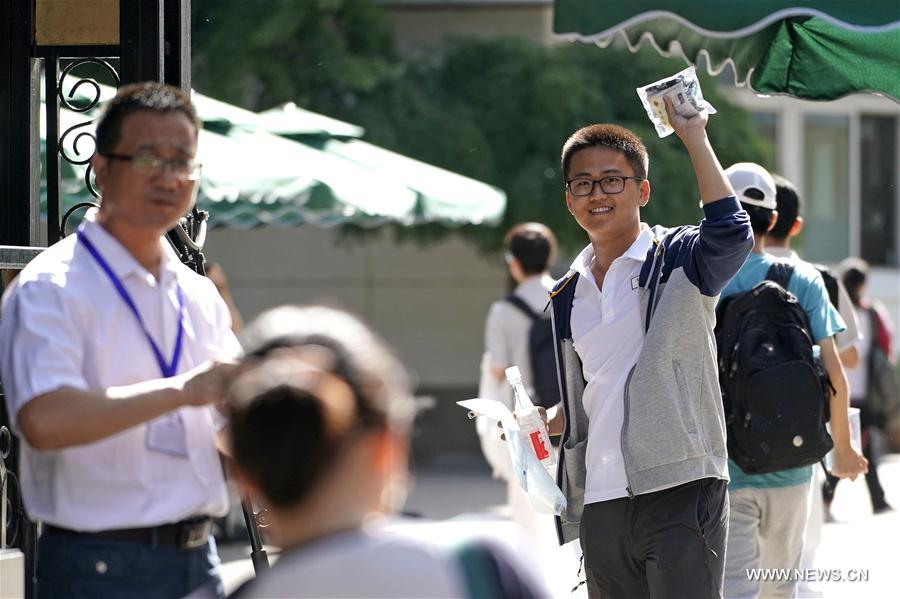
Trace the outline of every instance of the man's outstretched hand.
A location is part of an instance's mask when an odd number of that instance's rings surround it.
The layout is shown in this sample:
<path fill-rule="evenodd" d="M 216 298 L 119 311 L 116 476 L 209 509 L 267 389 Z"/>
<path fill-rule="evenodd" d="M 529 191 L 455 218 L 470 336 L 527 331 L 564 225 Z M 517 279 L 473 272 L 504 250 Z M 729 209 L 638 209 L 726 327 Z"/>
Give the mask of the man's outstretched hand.
<path fill-rule="evenodd" d="M 663 100 L 669 121 L 676 134 L 683 142 L 687 143 L 697 135 L 705 135 L 705 130 L 709 117 L 707 111 L 701 111 L 689 119 L 677 113 L 669 97 L 664 96 Z"/>

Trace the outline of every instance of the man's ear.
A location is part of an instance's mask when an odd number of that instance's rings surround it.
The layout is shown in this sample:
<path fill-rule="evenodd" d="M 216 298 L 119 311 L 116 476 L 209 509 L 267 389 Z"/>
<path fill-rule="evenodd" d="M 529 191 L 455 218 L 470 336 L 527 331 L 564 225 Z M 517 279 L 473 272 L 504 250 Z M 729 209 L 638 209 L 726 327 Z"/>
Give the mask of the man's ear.
<path fill-rule="evenodd" d="M 648 179 L 644 179 L 641 183 L 640 190 L 640 199 L 641 197 L 640 206 L 645 207 L 649 201 L 651 192 L 651 187 L 650 183 Z"/>
<path fill-rule="evenodd" d="M 510 275 L 516 283 L 520 282 L 524 277 L 524 273 L 522 269 L 521 264 L 517 258 L 513 257 L 508 264 L 508 268 Z"/>
<path fill-rule="evenodd" d="M 102 191 L 105 181 L 106 175 L 110 160 L 98 152 L 95 152 L 91 159 L 91 165 L 96 178 L 97 188 Z"/>
<path fill-rule="evenodd" d="M 770 217 L 770 221 L 769 223 L 766 231 L 768 232 L 772 230 L 777 222 L 778 218 L 778 211 L 776 210 L 772 210 Z"/>
<path fill-rule="evenodd" d="M 804 220 L 802 216 L 798 216 L 795 221 L 790 230 L 787 237 L 793 237 L 799 234 L 802 230 L 804 226 Z"/>

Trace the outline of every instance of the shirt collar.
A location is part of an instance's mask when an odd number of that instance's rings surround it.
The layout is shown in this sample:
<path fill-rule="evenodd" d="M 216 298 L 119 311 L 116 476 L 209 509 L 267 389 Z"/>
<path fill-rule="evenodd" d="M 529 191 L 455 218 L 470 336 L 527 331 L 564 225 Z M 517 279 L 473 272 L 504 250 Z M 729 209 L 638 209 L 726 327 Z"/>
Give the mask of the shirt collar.
<path fill-rule="evenodd" d="M 798 256 L 795 251 L 788 247 L 765 247 L 764 249 L 766 253 L 778 258 L 788 258 L 793 260 L 797 260 Z"/>
<path fill-rule="evenodd" d="M 529 276 L 522 280 L 522 282 L 517 285 L 516 290 L 541 289 L 546 290 L 552 287 L 554 280 L 544 273 Z"/>
<path fill-rule="evenodd" d="M 134 257 L 121 243 L 96 221 L 97 209 L 91 209 L 85 215 L 83 222 L 83 232 L 94 245 L 115 274 L 121 280 L 133 275 L 154 284 L 154 278 Z M 163 255 L 160 266 L 160 284 L 167 285 L 171 282 L 177 280 L 178 266 L 180 262 L 173 249 L 168 242 L 160 237 L 160 242 L 163 247 Z"/>
<path fill-rule="evenodd" d="M 641 223 L 641 231 L 639 235 L 620 258 L 627 258 L 637 260 L 643 262 L 653 242 L 653 235 L 649 226 L 645 223 Z M 579 275 L 593 279 L 590 266 L 594 258 L 593 246 L 589 243 L 579 254 L 574 260 L 570 266 L 571 269 L 579 273 Z"/>

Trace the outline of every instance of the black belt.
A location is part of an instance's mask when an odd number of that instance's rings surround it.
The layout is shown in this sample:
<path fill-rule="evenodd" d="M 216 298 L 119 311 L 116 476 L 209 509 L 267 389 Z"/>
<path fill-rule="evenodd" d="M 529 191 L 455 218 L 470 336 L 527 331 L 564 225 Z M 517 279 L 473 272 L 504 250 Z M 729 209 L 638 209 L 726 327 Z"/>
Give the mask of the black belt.
<path fill-rule="evenodd" d="M 211 529 L 211 519 L 207 517 L 199 517 L 154 527 L 109 530 L 94 532 L 81 532 L 45 524 L 44 529 L 55 533 L 83 538 L 134 542 L 151 545 L 162 545 L 175 547 L 181 549 L 194 549 L 204 546 L 208 541 Z"/>

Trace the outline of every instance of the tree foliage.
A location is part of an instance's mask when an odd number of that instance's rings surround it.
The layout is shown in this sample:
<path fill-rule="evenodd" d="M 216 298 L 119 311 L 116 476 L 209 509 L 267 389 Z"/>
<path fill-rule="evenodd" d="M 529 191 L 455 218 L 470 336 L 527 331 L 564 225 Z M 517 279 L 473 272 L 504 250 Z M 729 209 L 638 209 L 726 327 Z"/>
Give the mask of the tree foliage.
<path fill-rule="evenodd" d="M 596 122 L 613 122 L 632 129 L 646 142 L 650 156 L 651 201 L 642 217 L 648 222 L 671 225 L 699 221 L 698 193 L 689 158 L 676 136 L 659 140 L 634 89 L 684 68 L 680 61 L 663 59 L 651 51 L 636 53 L 573 43 L 543 48 L 519 39 L 450 39 L 426 57 L 396 58 L 383 14 L 367 0 L 312 0 L 303 3 L 267 2 L 274 8 L 263 16 L 250 9 L 258 3 L 219 2 L 195 2 L 195 20 L 206 3 L 222 30 L 195 34 L 195 53 L 209 71 L 193 73 L 199 90 L 258 110 L 290 99 L 312 110 L 364 126 L 368 141 L 496 186 L 508 193 L 508 210 L 499 228 L 465 226 L 458 230 L 487 249 L 499 247 L 504 232 L 513 223 L 529 220 L 544 222 L 556 231 L 565 247 L 581 246 L 586 238 L 564 207 L 564 185 L 559 163 L 560 150 L 567 136 L 579 127 Z M 768 164 L 772 155 L 745 112 L 729 103 L 707 76 L 701 82 L 705 97 L 720 111 L 709 120 L 709 135 L 723 165 L 746 160 Z M 451 233 L 448 228 L 433 225 L 396 230 L 398 238 L 424 241 Z M 230 43 L 233 49 L 228 57 L 217 54 Z"/>
<path fill-rule="evenodd" d="M 335 106 L 370 92 L 398 66 L 393 50 L 392 34 L 382 10 L 370 0 L 192 0 L 193 78 L 196 86 L 213 97 L 258 111 L 290 100 L 302 106 Z"/>

